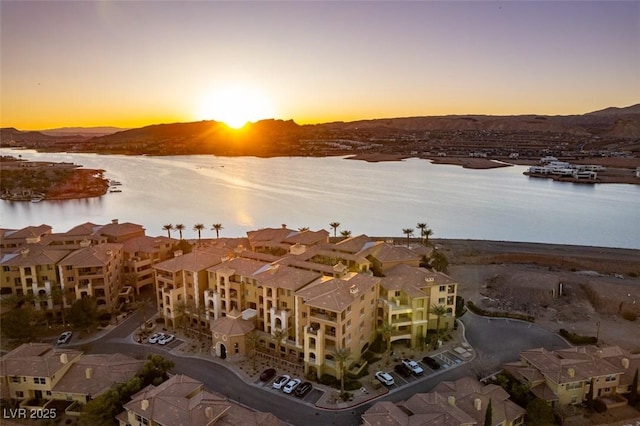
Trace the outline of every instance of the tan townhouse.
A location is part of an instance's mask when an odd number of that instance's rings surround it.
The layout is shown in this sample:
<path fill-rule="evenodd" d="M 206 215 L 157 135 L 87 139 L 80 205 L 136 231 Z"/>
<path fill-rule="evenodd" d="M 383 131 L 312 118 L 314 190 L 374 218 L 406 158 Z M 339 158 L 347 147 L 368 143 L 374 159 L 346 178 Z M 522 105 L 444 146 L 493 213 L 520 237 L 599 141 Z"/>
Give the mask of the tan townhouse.
<path fill-rule="evenodd" d="M 258 426 L 285 426 L 286 424 L 270 413 L 256 412 L 231 401 L 223 395 L 207 390 L 201 382 L 184 375 L 174 375 L 166 381 L 157 386 L 150 385 L 134 395 L 130 401 L 124 405 L 124 412 L 117 416 L 117 420 L 120 426 L 155 426 L 170 425 L 193 426 L 207 426 L 216 424 Z"/>
<path fill-rule="evenodd" d="M 470 377 L 464 377 L 456 381 L 452 382 L 447 381 L 441 382 L 429 393 L 417 393 L 405 401 L 396 403 L 388 402 L 380 402 L 376 403 L 362 415 L 363 425 L 369 426 L 380 425 L 395 425 L 399 426 L 428 425 L 467 426 L 485 425 L 485 419 L 487 408 L 491 403 L 491 425 L 510 426 L 516 426 L 524 424 L 525 410 L 510 400 L 507 392 L 498 385 L 485 385 Z"/>
<path fill-rule="evenodd" d="M 123 287 L 122 273 L 123 259 L 123 245 L 118 243 L 105 243 L 81 248 L 73 252 L 57 264 L 61 282 L 65 292 L 73 295 L 73 301 L 89 296 L 95 297 L 99 308 L 110 312 L 116 309 L 119 303 L 118 297 Z"/>
<path fill-rule="evenodd" d="M 26 343 L 13 350 L 0 358 L 0 380 L 3 398 L 11 398 L 28 401 L 32 399 L 52 399 L 53 390 L 66 373 L 81 357 L 82 353 L 79 351 L 53 348 L 50 344 L 36 343 Z"/>
<path fill-rule="evenodd" d="M 571 404 L 580 404 L 590 396 L 595 400 L 599 397 L 616 393 L 621 384 L 622 377 L 629 370 L 625 369 L 622 362 L 617 365 L 597 356 L 583 348 L 573 348 L 551 351 L 542 348 L 525 351 L 520 354 L 520 362 L 506 364 L 503 368 L 518 380 L 528 385 L 535 396 L 546 401 L 553 406 L 563 406 Z"/>
<path fill-rule="evenodd" d="M 153 266 L 158 263 L 167 260 L 173 256 L 172 248 L 179 241 L 163 236 L 154 237 L 148 236 L 139 236 L 126 240 L 123 244 L 124 261 L 123 270 L 123 277 L 125 282 L 134 289 L 136 296 L 140 294 L 141 289 L 148 287 L 154 288 L 155 280 Z"/>
<path fill-rule="evenodd" d="M 11 249 L 20 247 L 26 244 L 34 244 L 40 242 L 43 238 L 52 233 L 52 227 L 48 225 L 43 224 L 39 226 L 30 226 L 16 230 L 12 229 L 0 229 L 0 249 Z"/>

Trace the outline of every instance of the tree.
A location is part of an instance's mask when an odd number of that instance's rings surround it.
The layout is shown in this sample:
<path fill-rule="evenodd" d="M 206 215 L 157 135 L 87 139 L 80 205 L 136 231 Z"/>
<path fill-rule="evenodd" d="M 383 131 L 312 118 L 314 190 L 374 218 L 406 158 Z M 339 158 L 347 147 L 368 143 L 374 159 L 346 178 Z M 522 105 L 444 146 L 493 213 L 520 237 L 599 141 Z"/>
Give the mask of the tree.
<path fill-rule="evenodd" d="M 432 255 L 430 263 L 433 268 L 438 271 L 446 272 L 448 267 L 448 260 L 442 252 L 435 250 Z"/>
<path fill-rule="evenodd" d="M 410 239 L 414 232 L 414 229 L 412 228 L 405 228 L 404 227 L 403 232 L 407 237 L 407 247 L 409 247 L 410 243 Z"/>
<path fill-rule="evenodd" d="M 282 341 L 286 338 L 288 334 L 285 330 L 280 329 L 276 329 L 272 332 L 271 336 L 272 338 L 276 343 L 277 356 L 280 361 L 281 358 L 281 347 Z"/>
<path fill-rule="evenodd" d="M 424 239 L 424 244 L 427 245 L 429 244 L 429 239 L 433 234 L 433 230 L 426 228 L 424 231 L 423 237 Z"/>
<path fill-rule="evenodd" d="M 260 335 L 255 331 L 257 330 L 253 330 L 245 335 L 247 350 L 250 358 L 252 361 L 254 371 L 257 369 L 257 350 L 259 346 L 260 342 Z"/>
<path fill-rule="evenodd" d="M 387 345 L 387 363 L 389 363 L 389 361 L 391 350 L 391 337 L 394 331 L 394 327 L 393 326 L 390 322 L 386 321 L 384 321 L 379 329 L 379 331 L 384 339 Z"/>
<path fill-rule="evenodd" d="M 297 229 L 301 232 L 309 231 L 310 228 L 308 227 L 301 227 Z"/>
<path fill-rule="evenodd" d="M 344 230 L 342 231 L 341 232 L 341 236 L 346 239 L 347 237 L 348 239 L 351 235 L 351 231 L 349 230 Z"/>
<path fill-rule="evenodd" d="M 178 323 L 182 324 L 186 313 L 187 313 L 188 309 L 187 310 L 187 305 L 183 300 L 179 300 L 174 307 L 172 314 L 173 320 L 173 324 L 174 330 L 176 327 L 176 323 Z"/>
<path fill-rule="evenodd" d="M 526 407 L 526 415 L 527 419 L 526 424 L 529 425 L 546 425 L 555 424 L 555 418 L 554 413 L 552 407 L 543 400 L 538 398 L 534 398 Z"/>
<path fill-rule="evenodd" d="M 485 413 L 484 426 L 492 426 L 492 403 L 490 398 Z"/>
<path fill-rule="evenodd" d="M 168 373 L 170 370 L 174 368 L 174 362 L 157 354 L 149 354 L 143 366 L 138 375 L 142 381 L 143 388 L 144 387 L 152 384 L 156 386 L 160 384 L 169 378 Z"/>
<path fill-rule="evenodd" d="M 204 230 L 205 227 L 204 224 L 198 223 L 194 225 L 193 230 L 198 232 L 198 240 L 202 239 L 201 238 L 201 231 Z"/>
<path fill-rule="evenodd" d="M 330 225 L 331 228 L 333 228 L 334 234 L 334 238 L 337 238 L 337 230 L 339 226 L 340 228 L 340 223 L 338 222 L 331 222 Z"/>
<path fill-rule="evenodd" d="M 162 228 L 168 232 L 168 237 L 171 238 L 171 232 L 174 228 L 172 224 L 164 224 Z"/>
<path fill-rule="evenodd" d="M 216 234 L 216 238 L 219 238 L 219 233 L 223 228 L 222 224 L 217 223 L 212 225 L 212 230 L 215 230 Z"/>
<path fill-rule="evenodd" d="M 76 300 L 70 308 L 69 319 L 74 327 L 89 330 L 92 325 L 94 325 L 97 319 L 97 303 L 95 297 L 89 296 Z"/>
<path fill-rule="evenodd" d="M 420 228 L 420 235 L 421 239 L 424 239 L 425 229 L 427 228 L 427 224 L 425 223 L 419 223 L 416 225 L 419 230 Z"/>
<path fill-rule="evenodd" d="M 185 228 L 185 225 L 181 224 L 176 224 L 175 227 L 175 229 L 179 231 L 179 237 L 182 241 L 182 232 Z"/>
<path fill-rule="evenodd" d="M 3 314 L 1 331 L 7 338 L 16 340 L 19 342 L 27 342 L 35 340 L 37 328 L 33 326 L 32 321 L 33 308 L 31 305 L 27 305 L 21 308 L 16 308 Z"/>
<path fill-rule="evenodd" d="M 63 326 L 66 324 L 65 311 L 65 301 L 64 292 L 63 288 L 55 286 L 51 288 L 51 299 L 53 303 L 54 307 L 60 305 L 60 315 Z"/>
<path fill-rule="evenodd" d="M 341 348 L 335 350 L 333 354 L 334 359 L 338 366 L 338 370 L 340 373 L 341 390 L 341 394 L 344 394 L 344 381 L 345 369 L 347 361 L 351 358 L 351 352 L 349 348 Z"/>
<path fill-rule="evenodd" d="M 441 318 L 445 316 L 447 312 L 446 307 L 443 305 L 432 305 L 431 310 L 431 314 L 435 315 L 437 318 L 436 329 L 436 333 L 438 337 L 440 334 L 440 328 Z"/>

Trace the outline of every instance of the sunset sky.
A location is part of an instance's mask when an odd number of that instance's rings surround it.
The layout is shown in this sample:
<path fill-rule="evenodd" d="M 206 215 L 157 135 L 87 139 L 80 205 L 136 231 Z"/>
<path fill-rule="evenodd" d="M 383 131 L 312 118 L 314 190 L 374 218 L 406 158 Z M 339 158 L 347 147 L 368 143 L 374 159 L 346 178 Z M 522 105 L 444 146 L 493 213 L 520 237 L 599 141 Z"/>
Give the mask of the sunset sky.
<path fill-rule="evenodd" d="M 640 102 L 640 2 L 546 2 L 287 2 L 47 1 L 1 1 L 0 6 L 1 21 L 1 126 L 24 130 L 74 126 L 104 126 L 134 127 L 164 122 L 273 118 L 292 119 L 301 124 L 342 120 L 448 114 L 579 114 L 611 106 L 625 107 Z"/>

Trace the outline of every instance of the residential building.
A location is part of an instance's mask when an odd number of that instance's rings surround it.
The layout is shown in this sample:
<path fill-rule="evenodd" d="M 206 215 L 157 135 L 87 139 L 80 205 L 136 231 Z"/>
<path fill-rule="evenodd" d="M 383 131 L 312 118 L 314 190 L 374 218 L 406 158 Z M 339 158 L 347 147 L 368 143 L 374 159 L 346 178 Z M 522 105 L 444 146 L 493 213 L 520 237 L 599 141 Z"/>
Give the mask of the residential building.
<path fill-rule="evenodd" d="M 105 243 L 79 249 L 73 252 L 58 263 L 58 268 L 61 282 L 65 292 L 74 294 L 73 301 L 89 296 L 95 297 L 99 308 L 110 312 L 117 308 L 119 295 L 123 287 L 122 273 L 123 261 L 123 245 L 118 243 Z"/>
<path fill-rule="evenodd" d="M 256 412 L 231 401 L 223 395 L 207 390 L 201 382 L 184 375 L 176 375 L 157 386 L 150 385 L 134 395 L 130 401 L 124 405 L 124 412 L 116 417 L 120 426 L 155 426 L 170 425 L 193 426 L 206 426 L 218 424 L 257 426 L 283 426 L 287 424 L 270 413 Z"/>
<path fill-rule="evenodd" d="M 527 384 L 535 396 L 546 401 L 553 406 L 562 406 L 572 404 L 579 404 L 591 397 L 595 399 L 599 397 L 628 391 L 635 370 L 632 371 L 632 363 L 637 369 L 640 364 L 640 357 L 634 356 L 618 347 L 607 348 L 585 347 L 574 347 L 566 349 L 551 351 L 542 348 L 525 351 L 520 354 L 520 362 L 505 364 L 504 369 L 520 381 Z"/>
<path fill-rule="evenodd" d="M 417 393 L 407 400 L 395 404 L 390 402 L 380 402 L 376 403 L 362 415 L 363 424 L 367 426 L 382 425 L 396 425 L 400 426 L 423 425 L 432 425 L 469 426 L 486 424 L 485 419 L 487 408 L 491 403 L 491 425 L 515 426 L 524 424 L 525 410 L 510 400 L 507 392 L 498 385 L 485 385 L 470 377 L 464 377 L 454 382 L 442 381 L 430 393 Z"/>
<path fill-rule="evenodd" d="M 153 266 L 158 263 L 170 259 L 173 255 L 172 248 L 179 241 L 163 236 L 154 237 L 148 236 L 139 236 L 126 240 L 123 244 L 124 262 L 123 277 L 127 285 L 131 286 L 135 291 L 136 295 L 140 295 L 140 290 L 146 287 L 153 287 L 155 282 Z"/>
<path fill-rule="evenodd" d="M 438 326 L 445 329 L 452 327 L 455 319 L 455 307 L 457 291 L 457 283 L 444 273 L 404 264 L 399 264 L 387 270 L 381 279 L 380 299 L 378 317 L 380 326 L 385 322 L 392 326 L 391 342 L 404 340 L 411 347 L 417 347 L 426 343 L 426 336 L 429 329 L 433 330 Z M 444 308 L 444 315 L 438 316 L 434 308 L 438 306 Z"/>
<path fill-rule="evenodd" d="M 0 358 L 0 385 L 2 398 L 9 398 L 22 400 L 39 399 L 53 399 L 53 392 L 54 388 L 64 376 L 67 371 L 79 360 L 82 354 L 80 351 L 53 348 L 50 344 L 38 343 L 26 343 L 13 350 Z"/>

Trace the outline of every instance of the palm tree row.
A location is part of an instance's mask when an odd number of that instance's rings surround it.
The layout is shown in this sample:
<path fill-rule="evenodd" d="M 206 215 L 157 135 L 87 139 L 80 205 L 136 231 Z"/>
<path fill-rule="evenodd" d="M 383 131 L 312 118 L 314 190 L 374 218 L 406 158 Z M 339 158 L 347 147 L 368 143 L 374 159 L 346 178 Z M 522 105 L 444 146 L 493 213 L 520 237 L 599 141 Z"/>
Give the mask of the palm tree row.
<path fill-rule="evenodd" d="M 175 226 L 172 224 L 165 224 L 162 228 L 167 231 L 169 239 L 171 236 L 171 231 L 175 230 L 179 231 L 179 239 L 183 239 L 182 231 L 186 229 L 185 225 L 181 224 L 176 224 Z M 202 223 L 198 223 L 194 225 L 193 230 L 198 233 L 198 239 L 201 239 L 201 232 L 205 229 L 205 225 L 201 224 Z M 219 233 L 223 228 L 222 224 L 217 223 L 213 224 L 211 230 L 214 230 L 216 233 L 216 238 L 219 238 Z"/>

